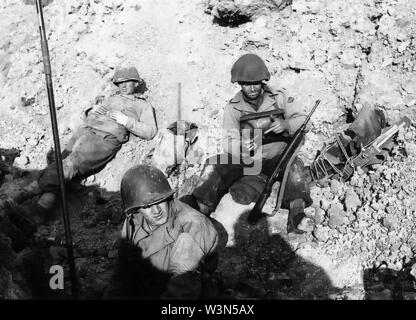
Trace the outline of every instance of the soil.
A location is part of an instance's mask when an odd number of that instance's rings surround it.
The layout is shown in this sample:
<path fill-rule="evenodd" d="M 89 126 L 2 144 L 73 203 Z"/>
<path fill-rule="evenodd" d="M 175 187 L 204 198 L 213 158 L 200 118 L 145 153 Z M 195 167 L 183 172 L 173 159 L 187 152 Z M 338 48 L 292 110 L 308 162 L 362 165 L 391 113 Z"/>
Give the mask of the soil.
<path fill-rule="evenodd" d="M 308 165 L 333 134 L 342 130 L 364 105 L 384 109 L 389 125 L 406 116 L 416 124 L 416 22 L 416 3 L 412 0 L 332 0 L 254 1 L 116 0 L 43 1 L 60 135 L 63 146 L 80 122 L 83 110 L 113 93 L 111 78 L 116 66 L 135 65 L 147 85 L 143 96 L 156 110 L 159 132 L 155 139 L 147 142 L 133 137 L 100 173 L 68 185 L 68 200 L 76 266 L 80 284 L 80 298 L 103 298 L 116 261 L 117 244 L 123 220 L 119 188 L 122 173 L 135 164 L 148 163 L 165 166 L 164 159 L 150 159 L 170 123 L 178 120 L 178 83 L 181 83 L 181 120 L 191 121 L 199 125 L 199 162 L 182 166 L 170 176 L 171 185 L 179 188 L 179 194 L 186 194 L 198 179 L 203 160 L 219 151 L 221 120 L 225 104 L 240 88 L 229 81 L 232 63 L 243 53 L 254 52 L 264 59 L 272 74 L 271 85 L 286 88 L 295 101 L 309 110 L 317 99 L 323 100 L 312 119 L 312 127 L 300 152 L 301 159 Z M 416 235 L 413 231 L 416 220 L 416 129 L 413 125 L 399 133 L 396 147 L 386 162 L 366 172 L 358 171 L 346 184 L 332 179 L 312 188 L 313 204 L 306 213 L 315 222 L 307 234 L 297 236 L 285 232 L 287 213 L 283 210 L 253 226 L 246 223 L 247 212 L 253 205 L 243 206 L 234 202 L 227 193 L 211 218 L 221 223 L 226 233 L 217 274 L 220 281 L 218 297 L 244 299 L 416 299 L 415 272 Z M 34 179 L 47 164 L 53 143 L 35 6 L 34 1 L 4 0 L 0 5 L 0 148 L 7 151 L 18 150 L 6 167 L 1 166 L 0 199 L 6 198 Z M 57 204 L 45 225 L 19 246 L 12 239 L 19 239 L 19 229 L 12 236 L 5 217 L 0 218 L 8 232 L 0 231 L 0 298 L 11 299 L 49 297 L 61 299 L 70 298 L 69 277 L 63 292 L 49 291 L 45 282 L 52 264 L 67 264 L 64 230 L 60 208 Z M 264 210 L 271 211 L 277 190 L 277 185 Z M 38 273 L 27 267 L 28 261 L 36 261 Z"/>

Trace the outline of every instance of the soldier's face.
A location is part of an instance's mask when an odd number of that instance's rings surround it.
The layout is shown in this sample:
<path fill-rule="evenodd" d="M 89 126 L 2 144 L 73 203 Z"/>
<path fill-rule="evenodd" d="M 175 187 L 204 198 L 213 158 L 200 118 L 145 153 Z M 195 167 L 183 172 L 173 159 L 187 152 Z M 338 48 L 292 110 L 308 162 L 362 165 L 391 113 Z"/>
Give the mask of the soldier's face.
<path fill-rule="evenodd" d="M 259 83 L 250 84 L 246 83 L 240 83 L 243 93 L 250 99 L 257 99 L 259 96 L 261 92 L 262 87 L 262 83 L 261 82 Z"/>
<path fill-rule="evenodd" d="M 121 94 L 125 94 L 128 95 L 133 93 L 134 92 L 137 85 L 136 81 L 126 81 L 119 83 L 118 86 Z"/>
<path fill-rule="evenodd" d="M 144 217 L 150 226 L 155 227 L 162 225 L 166 223 L 168 219 L 169 209 L 169 205 L 168 201 L 164 201 L 164 202 L 159 203 L 147 208 L 141 208 L 140 207 L 139 212 L 143 214 Z"/>

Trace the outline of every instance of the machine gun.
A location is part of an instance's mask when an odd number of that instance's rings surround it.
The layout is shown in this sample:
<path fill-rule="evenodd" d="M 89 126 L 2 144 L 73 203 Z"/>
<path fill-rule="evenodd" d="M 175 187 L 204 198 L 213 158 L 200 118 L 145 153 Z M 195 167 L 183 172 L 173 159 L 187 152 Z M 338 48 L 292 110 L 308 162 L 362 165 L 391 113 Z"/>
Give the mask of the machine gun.
<path fill-rule="evenodd" d="M 383 133 L 379 136 L 372 142 L 366 146 L 362 148 L 360 154 L 354 158 L 348 158 L 345 166 L 342 172 L 341 177 L 342 181 L 347 181 L 355 172 L 356 168 L 360 167 L 363 168 L 370 165 L 382 163 L 387 158 L 388 154 L 388 145 L 392 140 L 393 137 L 398 133 L 401 128 L 408 127 L 412 121 L 407 117 L 403 117 L 399 122 L 393 125 Z"/>
<path fill-rule="evenodd" d="M 318 180 L 332 175 L 336 178 L 345 182 L 350 179 L 358 167 L 366 170 L 369 165 L 380 164 L 385 161 L 394 145 L 393 139 L 400 129 L 409 126 L 411 122 L 409 118 L 403 117 L 399 122 L 389 127 L 375 139 L 366 145 L 357 147 L 358 152 L 351 152 L 350 144 L 355 143 L 352 141 L 347 144 L 343 143 L 340 136 L 336 136 L 335 142 L 327 147 L 319 153 L 311 166 L 310 171 L 311 175 L 314 180 Z M 339 151 L 339 156 L 334 156 L 334 150 Z"/>
<path fill-rule="evenodd" d="M 265 188 L 256 203 L 254 207 L 249 214 L 248 219 L 249 223 L 254 224 L 259 220 L 261 216 L 262 210 L 267 200 L 271 193 L 272 188 L 277 179 L 281 172 L 284 172 L 286 168 L 288 163 L 292 157 L 295 152 L 298 148 L 303 140 L 307 125 L 311 117 L 320 103 L 320 100 L 316 100 L 315 104 L 311 111 L 308 115 L 304 122 L 301 126 L 295 133 L 281 155 L 275 169 L 270 177 L 267 179 Z"/>

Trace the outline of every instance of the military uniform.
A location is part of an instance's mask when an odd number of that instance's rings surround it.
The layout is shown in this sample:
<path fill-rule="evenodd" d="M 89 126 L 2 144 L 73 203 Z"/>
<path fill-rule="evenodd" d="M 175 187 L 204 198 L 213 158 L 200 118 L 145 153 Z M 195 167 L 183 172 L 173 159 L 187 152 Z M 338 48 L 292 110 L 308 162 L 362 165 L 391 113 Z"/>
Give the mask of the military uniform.
<path fill-rule="evenodd" d="M 128 140 L 129 132 L 143 139 L 148 140 L 152 139 L 157 134 L 157 128 L 153 110 L 143 99 L 138 98 L 133 95 L 127 95 L 119 94 L 108 98 L 102 104 L 108 111 L 120 111 L 124 114 L 129 117 L 126 126 L 121 125 L 116 122 L 107 115 L 102 115 L 93 113 L 89 114 L 87 109 L 87 116 L 84 122 L 84 127 L 93 129 L 113 134 L 122 144 Z"/>
<path fill-rule="evenodd" d="M 289 135 L 291 135 L 299 128 L 306 118 L 306 113 L 304 109 L 295 103 L 287 103 L 288 98 L 284 90 L 277 91 L 265 85 L 257 110 L 245 99 L 241 91 L 236 94 L 225 107 L 223 123 L 225 130 L 223 142 L 224 153 L 209 159 L 202 175 L 204 180 L 193 192 L 193 196 L 201 203 L 209 207 L 213 212 L 223 196 L 230 191 L 234 200 L 242 204 L 248 204 L 256 200 L 263 190 L 267 177 L 272 174 L 282 152 L 286 146 L 286 142 L 280 141 L 270 143 L 262 146 L 252 158 L 259 158 L 261 162 L 261 173 L 251 176 L 244 176 L 244 169 L 250 166 L 249 158 L 240 157 L 241 136 L 240 131 L 240 117 L 248 113 L 255 113 L 272 110 L 278 108 L 284 111 L 283 117 L 289 124 Z M 306 203 L 311 203 L 308 187 L 304 178 L 303 163 L 297 158 L 292 165 L 289 174 L 282 206 L 288 208 L 290 201 L 300 198 L 304 199 Z"/>
<path fill-rule="evenodd" d="M 125 173 L 121 185 L 121 189 L 124 211 L 127 215 L 122 231 L 122 242 L 119 253 L 119 261 L 114 279 L 118 281 L 122 297 L 151 298 L 193 299 L 201 298 L 204 282 L 215 269 L 217 264 L 217 252 L 218 234 L 210 220 L 202 214 L 181 201 L 172 199 L 173 192 L 167 180 L 161 171 L 153 167 L 141 165 L 131 169 Z M 169 205 L 164 213 L 167 217 L 165 222 L 151 228 L 145 214 L 135 208 L 150 207 L 163 200 Z"/>
<path fill-rule="evenodd" d="M 289 134 L 293 135 L 298 128 L 299 128 L 306 118 L 306 110 L 298 104 L 287 102 L 288 97 L 285 89 L 279 90 L 275 90 L 266 85 L 263 88 L 264 91 L 261 97 L 261 102 L 257 110 L 244 97 L 242 91 L 239 91 L 229 102 L 226 106 L 224 111 L 223 126 L 225 134 L 223 141 L 223 147 L 224 151 L 238 158 L 240 157 L 240 147 L 241 143 L 240 138 L 240 119 L 243 115 L 263 112 L 266 111 L 271 111 L 275 109 L 280 109 L 284 111 L 284 119 L 289 123 Z M 262 148 L 262 158 L 267 159 L 271 159 L 282 152 L 287 143 L 278 141 L 264 145 Z"/>
<path fill-rule="evenodd" d="M 122 232 L 122 238 L 128 239 L 131 244 L 141 249 L 143 259 L 149 259 L 153 266 L 159 270 L 168 272 L 174 274 L 179 274 L 198 269 L 204 257 L 214 253 L 217 245 L 218 239 L 217 231 L 207 217 L 179 200 L 173 200 L 171 204 L 169 216 L 167 223 L 152 231 L 148 227 L 146 222 L 143 216 L 139 214 L 134 215 L 133 224 L 128 223 L 125 220 Z"/>
<path fill-rule="evenodd" d="M 290 138 L 302 124 L 307 117 L 306 110 L 293 103 L 294 98 L 288 98 L 284 90 L 274 90 L 263 82 L 270 80 L 270 74 L 263 60 L 255 54 L 248 53 L 242 56 L 234 63 L 231 69 L 231 82 L 241 84 L 241 91 L 225 106 L 223 124 L 224 129 L 223 148 L 225 152 L 208 159 L 201 176 L 201 182 L 191 195 L 186 195 L 182 199 L 207 214 L 214 211 L 223 196 L 229 191 L 234 200 L 242 205 L 257 201 L 265 187 L 267 179 L 273 172 L 278 162 L 281 154 Z M 304 216 L 304 207 L 312 203 L 303 165 L 301 160 L 292 156 L 286 165 L 288 174 L 284 173 L 276 179 L 286 180 L 281 206 L 289 209 L 288 224 L 288 231 L 302 232 L 296 228 L 298 224 Z M 246 129 L 250 132 L 249 140 L 245 134 Z"/>
<path fill-rule="evenodd" d="M 103 168 L 109 161 L 113 159 L 123 144 L 128 140 L 130 132 L 143 139 L 150 140 L 157 134 L 157 126 L 153 108 L 143 100 L 132 95 L 123 95 L 119 94 L 108 98 L 102 104 L 109 112 L 114 111 L 120 111 L 125 115 L 129 117 L 126 126 L 121 125 L 107 115 L 103 115 L 90 112 L 90 109 L 86 111 L 86 117 L 82 125 L 71 137 L 63 153 L 64 154 L 63 165 L 65 179 L 69 180 L 78 175 L 82 176 L 90 174 Z M 58 184 L 58 178 L 55 165 L 52 165 L 44 170 L 39 180 L 39 185 L 43 191 L 54 191 Z"/>

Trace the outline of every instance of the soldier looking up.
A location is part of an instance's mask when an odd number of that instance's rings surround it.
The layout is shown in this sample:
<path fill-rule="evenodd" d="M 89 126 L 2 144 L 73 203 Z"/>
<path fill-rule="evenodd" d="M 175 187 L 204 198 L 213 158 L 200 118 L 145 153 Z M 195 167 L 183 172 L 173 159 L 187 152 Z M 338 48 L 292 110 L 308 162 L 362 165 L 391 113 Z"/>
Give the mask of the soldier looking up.
<path fill-rule="evenodd" d="M 139 165 L 128 170 L 124 175 L 121 182 L 121 195 L 126 216 L 122 231 L 122 241 L 119 253 L 119 262 L 115 277 L 117 283 L 115 293 L 108 293 L 110 298 L 121 294 L 125 296 L 135 297 L 185 299 L 197 299 L 203 296 L 203 280 L 215 270 L 217 262 L 216 250 L 218 239 L 217 232 L 210 220 L 199 212 L 182 202 L 173 198 L 174 192 L 171 188 L 167 179 L 159 169 L 151 166 Z"/>

